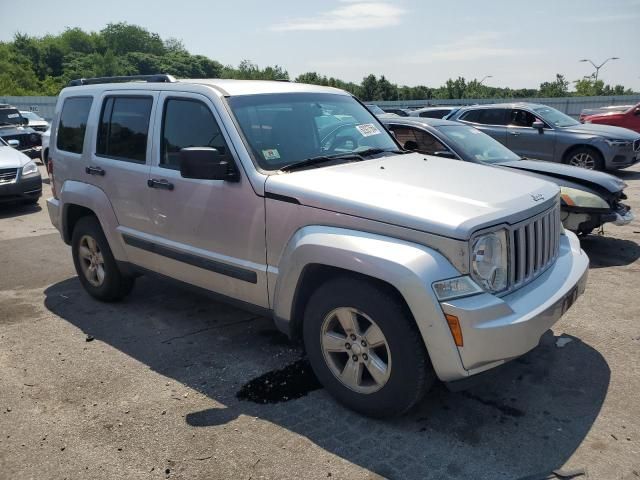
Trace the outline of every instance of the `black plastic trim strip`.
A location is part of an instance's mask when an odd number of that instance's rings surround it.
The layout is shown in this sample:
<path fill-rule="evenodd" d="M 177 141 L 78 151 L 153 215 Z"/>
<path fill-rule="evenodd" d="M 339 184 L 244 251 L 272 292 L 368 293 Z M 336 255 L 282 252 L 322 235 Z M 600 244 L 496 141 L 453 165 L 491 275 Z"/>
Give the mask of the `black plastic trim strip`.
<path fill-rule="evenodd" d="M 127 245 L 144 250 L 184 263 L 230 277 L 250 283 L 257 284 L 257 275 L 254 271 L 230 265 L 191 254 L 177 251 L 155 243 L 124 234 L 122 236 Z"/>
<path fill-rule="evenodd" d="M 299 200 L 293 197 L 267 192 L 266 191 L 264 197 L 270 199 L 278 201 L 300 205 L 301 204 Z"/>

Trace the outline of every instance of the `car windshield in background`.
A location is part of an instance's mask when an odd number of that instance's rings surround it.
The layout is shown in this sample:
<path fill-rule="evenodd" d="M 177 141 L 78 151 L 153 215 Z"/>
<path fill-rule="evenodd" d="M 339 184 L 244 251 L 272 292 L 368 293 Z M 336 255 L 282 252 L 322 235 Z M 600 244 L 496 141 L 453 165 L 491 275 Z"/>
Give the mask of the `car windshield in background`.
<path fill-rule="evenodd" d="M 376 105 L 372 104 L 366 104 L 367 107 L 373 114 L 378 115 L 386 113 L 385 111 Z"/>
<path fill-rule="evenodd" d="M 566 127 L 573 126 L 579 124 L 579 122 L 571 117 L 553 108 L 549 107 L 537 107 L 533 108 L 534 112 L 546 122 L 552 125 L 559 127 Z"/>
<path fill-rule="evenodd" d="M 20 112 L 23 117 L 29 119 L 29 120 L 40 121 L 44 121 L 44 119 L 35 113 L 30 111 L 23 111 L 25 112 Z"/>
<path fill-rule="evenodd" d="M 344 95 L 317 93 L 286 93 L 237 96 L 229 98 L 229 104 L 251 151 L 258 164 L 265 170 L 276 170 L 314 157 L 346 155 L 374 149 L 397 151 L 398 147 L 393 139 L 370 112 L 350 96 Z"/>
<path fill-rule="evenodd" d="M 449 142 L 454 148 L 454 150 L 464 152 L 478 161 L 489 163 L 498 163 L 508 161 L 520 160 L 520 157 L 491 137 L 472 127 L 459 125 L 438 126 L 438 130 L 444 134 Z"/>

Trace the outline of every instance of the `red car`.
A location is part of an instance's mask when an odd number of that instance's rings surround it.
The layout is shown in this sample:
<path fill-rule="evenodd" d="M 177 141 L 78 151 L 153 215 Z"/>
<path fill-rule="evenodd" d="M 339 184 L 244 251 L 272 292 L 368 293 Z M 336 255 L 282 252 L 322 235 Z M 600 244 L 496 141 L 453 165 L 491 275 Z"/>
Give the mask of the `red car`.
<path fill-rule="evenodd" d="M 630 129 L 640 133 L 640 102 L 638 104 L 622 111 L 608 111 L 581 116 L 580 120 L 584 123 L 602 124 L 622 127 Z"/>

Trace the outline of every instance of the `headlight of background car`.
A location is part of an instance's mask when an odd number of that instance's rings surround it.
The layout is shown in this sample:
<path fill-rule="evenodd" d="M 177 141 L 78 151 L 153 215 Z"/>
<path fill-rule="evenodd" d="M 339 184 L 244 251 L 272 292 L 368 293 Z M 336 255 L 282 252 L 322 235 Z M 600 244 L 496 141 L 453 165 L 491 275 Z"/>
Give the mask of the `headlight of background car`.
<path fill-rule="evenodd" d="M 34 161 L 30 161 L 22 167 L 22 177 L 32 176 L 38 174 L 38 168 Z"/>
<path fill-rule="evenodd" d="M 582 190 L 566 187 L 561 187 L 561 198 L 568 206 L 572 206 L 584 208 L 609 209 L 610 207 L 605 200 L 598 196 Z"/>
<path fill-rule="evenodd" d="M 500 231 L 488 233 L 477 237 L 473 242 L 471 253 L 471 275 L 474 281 L 485 290 L 491 292 L 499 292 L 507 288 L 508 272 L 507 237 L 507 233 L 505 229 Z"/>
<path fill-rule="evenodd" d="M 632 142 L 628 140 L 614 139 L 609 139 L 605 138 L 604 141 L 611 147 L 616 147 L 621 148 L 625 147 L 630 146 Z"/>

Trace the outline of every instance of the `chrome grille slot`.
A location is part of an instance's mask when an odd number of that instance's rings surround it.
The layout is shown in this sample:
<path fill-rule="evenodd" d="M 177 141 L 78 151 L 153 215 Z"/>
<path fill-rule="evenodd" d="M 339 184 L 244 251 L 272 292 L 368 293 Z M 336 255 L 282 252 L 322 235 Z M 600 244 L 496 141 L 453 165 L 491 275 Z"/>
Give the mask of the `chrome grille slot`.
<path fill-rule="evenodd" d="M 559 203 L 552 208 L 534 217 L 513 226 L 509 230 L 510 237 L 509 242 L 510 251 L 509 256 L 510 260 L 509 283 L 508 292 L 520 287 L 534 279 L 547 269 L 557 259 L 560 243 L 561 226 L 560 222 Z"/>
<path fill-rule="evenodd" d="M 17 175 L 17 169 L 13 168 L 14 169 L 0 169 L 0 184 L 10 183 L 14 181 L 16 179 Z"/>

